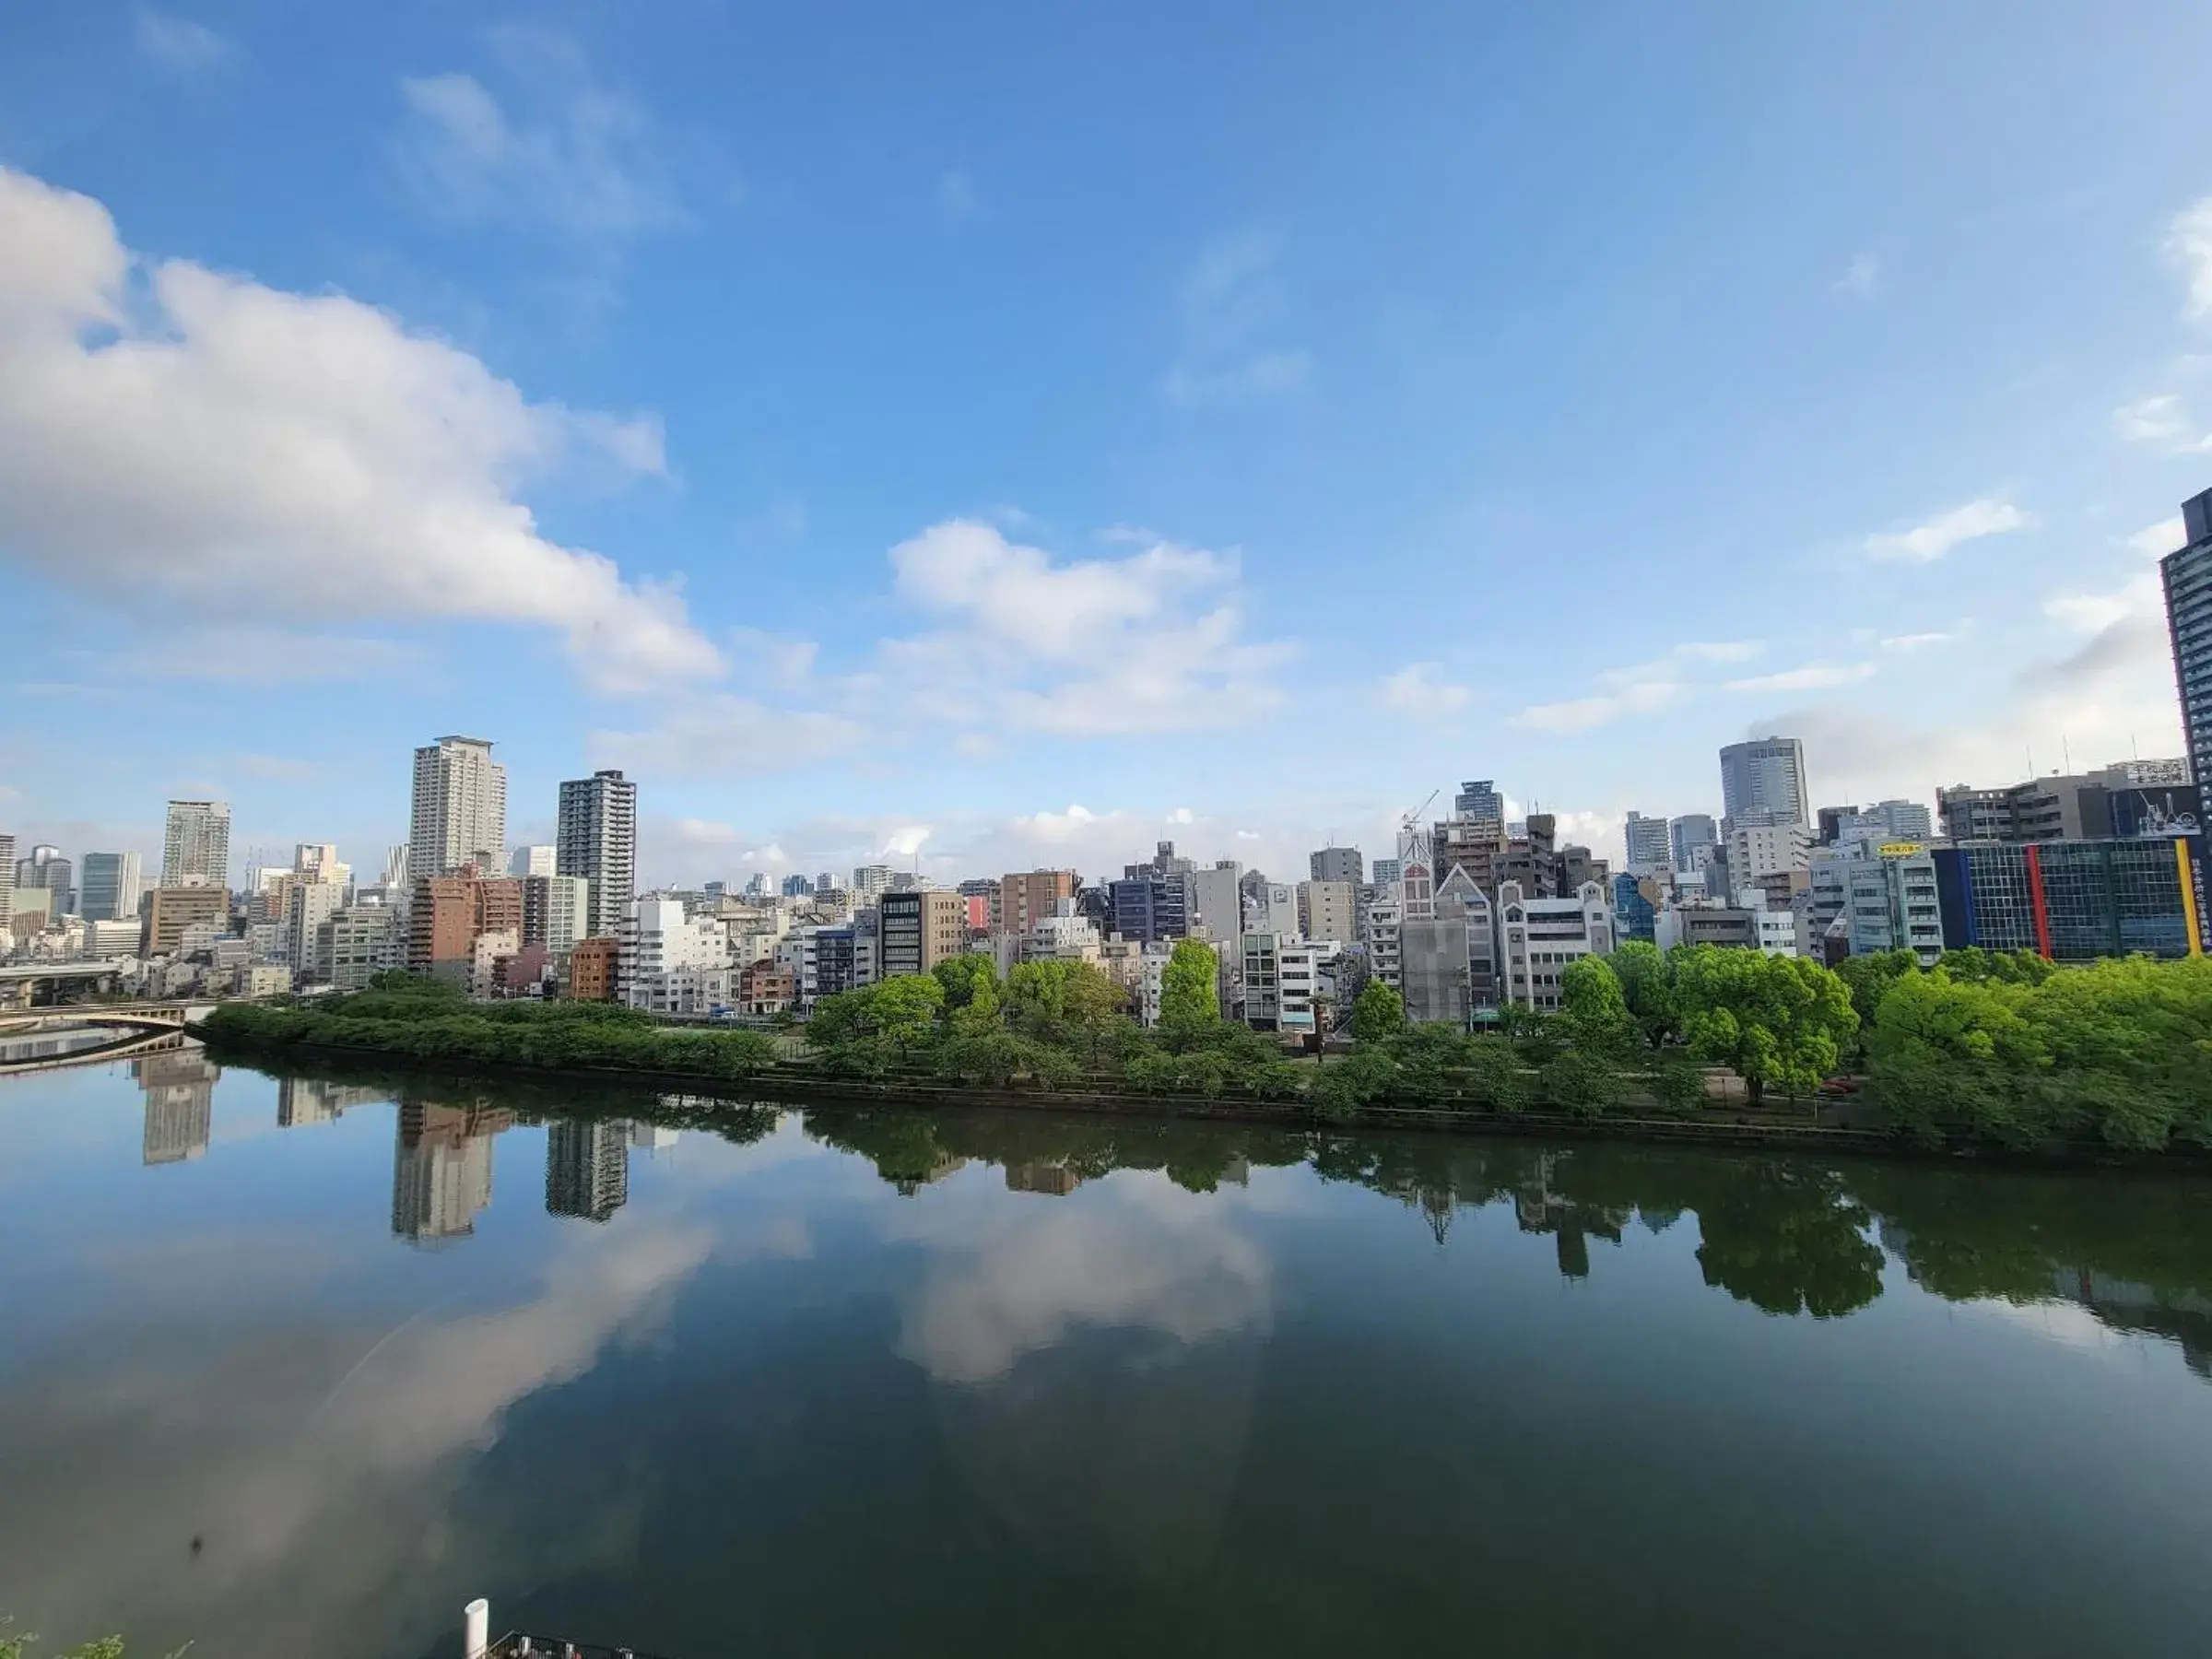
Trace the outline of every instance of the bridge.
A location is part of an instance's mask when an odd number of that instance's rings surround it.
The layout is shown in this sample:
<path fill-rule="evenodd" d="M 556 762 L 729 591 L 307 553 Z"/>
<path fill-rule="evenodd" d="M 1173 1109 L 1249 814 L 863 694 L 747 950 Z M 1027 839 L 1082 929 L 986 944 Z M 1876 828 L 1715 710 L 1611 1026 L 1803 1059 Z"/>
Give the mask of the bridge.
<path fill-rule="evenodd" d="M 180 1003 L 76 1005 L 11 1017 L 0 1016 L 0 1076 L 76 1065 L 102 1063 L 179 1048 L 186 1044 L 188 1029 L 209 1012 L 213 1005 Z M 118 1033 L 112 1041 L 86 1045 L 70 1041 L 72 1035 L 110 1028 Z"/>
<path fill-rule="evenodd" d="M 124 958 L 79 962 L 40 962 L 0 967 L 0 1011 L 36 1006 L 61 1006 L 70 990 L 97 992 L 103 982 L 112 984 L 138 968 L 135 959 Z"/>

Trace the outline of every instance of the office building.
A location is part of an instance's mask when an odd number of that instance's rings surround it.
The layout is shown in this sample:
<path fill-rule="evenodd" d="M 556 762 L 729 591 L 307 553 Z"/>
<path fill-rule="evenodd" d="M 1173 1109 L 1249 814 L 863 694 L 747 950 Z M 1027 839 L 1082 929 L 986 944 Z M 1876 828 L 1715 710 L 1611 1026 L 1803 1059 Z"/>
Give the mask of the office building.
<path fill-rule="evenodd" d="M 1730 818 L 1725 840 L 1727 875 L 1732 890 L 1740 893 L 1771 877 L 1787 877 L 1808 867 L 1814 832 L 1806 822 L 1761 809 L 1751 809 Z"/>
<path fill-rule="evenodd" d="M 2200 826 L 2212 825 L 2212 490 L 2183 502 L 2184 547 L 2164 557 L 2160 566 L 2171 651 L 2180 700 L 2186 755 L 2198 793 L 2195 818 Z"/>
<path fill-rule="evenodd" d="M 524 877 L 522 882 L 523 904 L 521 933 L 523 944 L 543 946 L 556 963 L 564 959 L 579 939 L 590 936 L 591 883 L 582 877 L 552 875 Z"/>
<path fill-rule="evenodd" d="M 1726 746 L 1719 751 L 1723 790 L 1724 820 L 1733 820 L 1753 813 L 1771 814 L 1775 819 L 1810 826 L 1812 819 L 1802 744 L 1794 737 L 1771 736 Z"/>
<path fill-rule="evenodd" d="M 1505 802 L 1490 779 L 1464 782 L 1453 801 L 1453 819 L 1487 828 L 1493 837 L 1501 838 L 1506 832 Z"/>
<path fill-rule="evenodd" d="M 340 907 L 324 921 L 316 933 L 312 969 L 312 979 L 344 993 L 367 989 L 377 974 L 405 967 L 406 937 L 397 909 L 377 905 Z"/>
<path fill-rule="evenodd" d="M 137 921 L 142 888 L 140 854 L 136 852 L 85 853 L 83 856 L 77 912 L 89 922 Z"/>
<path fill-rule="evenodd" d="M 636 883 L 637 787 L 618 770 L 602 770 L 584 779 L 563 782 L 559 788 L 556 837 L 556 874 L 589 881 L 589 911 L 582 930 L 587 936 L 612 936 L 629 915 Z"/>
<path fill-rule="evenodd" d="M 892 872 L 888 866 L 880 865 L 856 866 L 853 872 L 852 890 L 862 899 L 873 899 L 888 890 L 891 884 Z"/>
<path fill-rule="evenodd" d="M 1140 944 L 1188 935 L 1189 927 L 1186 888 L 1180 877 L 1140 873 L 1108 883 L 1111 932 Z"/>
<path fill-rule="evenodd" d="M 1630 873 L 1638 873 L 1668 866 L 1673 863 L 1668 821 L 1663 818 L 1652 818 L 1632 810 L 1627 813 L 1624 828 L 1625 866 Z"/>
<path fill-rule="evenodd" d="M 728 935 L 720 920 L 709 915 L 689 916 L 681 900 L 651 895 L 633 900 L 619 936 L 622 999 L 632 1007 L 665 1013 L 707 1013 L 730 1002 L 731 966 Z"/>
<path fill-rule="evenodd" d="M 414 883 L 407 915 L 407 967 L 411 972 L 437 975 L 458 984 L 467 983 L 477 967 L 476 940 L 488 934 L 512 934 L 519 944 L 523 922 L 523 882 L 511 877 L 485 877 L 466 874 L 439 877 L 418 877 Z"/>
<path fill-rule="evenodd" d="M 335 881 L 298 880 L 288 885 L 284 920 L 284 960 L 303 979 L 313 980 L 322 929 L 345 906 L 347 889 Z"/>
<path fill-rule="evenodd" d="M 1614 947 L 1611 899 L 1605 886 L 1593 879 L 1571 896 L 1553 898 L 1530 895 L 1516 882 L 1502 883 L 1497 899 L 1500 1000 L 1546 1010 L 1560 1006 L 1559 979 L 1567 966 L 1584 956 L 1609 954 Z"/>
<path fill-rule="evenodd" d="M 1494 894 L 1509 845 L 1503 828 L 1495 818 L 1456 818 L 1434 823 L 1428 841 L 1436 877 L 1440 881 L 1454 869 L 1465 869 L 1477 888 Z"/>
<path fill-rule="evenodd" d="M 1351 882 L 1337 880 L 1311 880 L 1299 886 L 1297 902 L 1298 932 L 1310 941 L 1332 941 L 1341 945 L 1356 943 L 1359 937 L 1357 924 L 1357 888 Z"/>
<path fill-rule="evenodd" d="M 787 898 L 798 898 L 810 896 L 813 891 L 813 884 L 806 875 L 794 873 L 782 877 L 781 884 L 781 895 Z"/>
<path fill-rule="evenodd" d="M 1668 828 L 1670 851 L 1674 866 L 1677 872 L 1700 867 L 1700 850 L 1714 848 L 1719 841 L 1718 824 L 1710 814 L 1693 813 L 1680 816 L 1671 820 Z"/>
<path fill-rule="evenodd" d="M 629 1124 L 620 1120 L 582 1121 L 562 1118 L 549 1124 L 547 1131 L 546 1209 L 549 1214 L 604 1223 L 628 1201 Z"/>
<path fill-rule="evenodd" d="M 1245 990 L 1245 1022 L 1256 1029 L 1309 1034 L 1322 1030 L 1321 1009 L 1334 998 L 1334 970 L 1339 948 L 1334 942 L 1307 942 L 1295 936 L 1266 933 L 1247 933 L 1241 940 L 1242 979 Z"/>
<path fill-rule="evenodd" d="M 161 879 L 162 887 L 210 886 L 229 888 L 230 811 L 226 802 L 173 800 L 168 804 Z"/>
<path fill-rule="evenodd" d="M 1343 882 L 1356 888 L 1364 882 L 1363 856 L 1359 849 L 1331 845 L 1310 854 L 1310 878 L 1314 881 Z"/>
<path fill-rule="evenodd" d="M 1380 892 L 1386 889 L 1394 889 L 1402 877 L 1402 865 L 1395 856 L 1375 859 L 1371 867 L 1371 886 Z"/>
<path fill-rule="evenodd" d="M 2201 903 L 2205 877 L 2201 839 L 2176 836 L 2034 843 L 1972 842 L 1936 848 L 1932 853 L 1944 945 L 1954 949 L 1973 947 L 1998 951 L 2030 950 L 2061 963 L 2141 953 L 2167 959 L 2203 955 L 2208 939 Z"/>
<path fill-rule="evenodd" d="M 1999 788 L 1978 788 L 1964 784 L 1937 790 L 1938 810 L 1946 838 L 1957 841 L 1993 840 L 2018 842 L 2037 842 L 2193 832 L 2198 823 L 2196 794 L 2187 782 L 2185 763 L 2167 762 L 2121 762 L 2088 773 L 2050 775 Z"/>
<path fill-rule="evenodd" d="M 154 888 L 147 912 L 142 957 L 178 955 L 186 927 L 197 924 L 210 926 L 218 933 L 227 932 L 229 914 L 229 894 L 225 888 L 208 886 L 164 887 Z"/>
<path fill-rule="evenodd" d="M 488 877 L 503 869 L 506 863 L 506 768 L 491 759 L 491 741 L 450 735 L 414 751 L 408 868 L 413 880 L 451 876 L 472 865 Z"/>
<path fill-rule="evenodd" d="M 0 833 L 0 920 L 9 912 L 7 901 L 13 891 L 17 842 L 17 837 L 11 833 Z"/>
<path fill-rule="evenodd" d="M 1864 955 L 1900 948 L 1912 950 L 1924 966 L 1934 966 L 1945 948 L 1936 869 L 1930 853 L 1916 843 L 1877 844 L 1861 841 L 1856 854 L 1843 867 L 1846 893 L 1845 922 L 1850 955 Z"/>
<path fill-rule="evenodd" d="M 962 952 L 966 947 L 966 902 L 957 892 L 930 889 L 884 892 L 877 904 L 882 977 L 931 972 L 938 962 Z"/>
<path fill-rule="evenodd" d="M 1012 934 L 1026 933 L 1043 918 L 1056 914 L 1059 902 L 1076 898 L 1079 880 L 1075 870 L 1041 870 L 1005 874 L 1000 880 L 997 928 Z"/>
<path fill-rule="evenodd" d="M 1418 1023 L 1444 1023 L 1465 1030 L 1480 1011 L 1495 1006 L 1498 999 L 1497 935 L 1494 904 L 1464 867 L 1454 867 L 1429 896 L 1422 917 L 1402 919 L 1398 928 L 1398 985 L 1408 1019 Z"/>
<path fill-rule="evenodd" d="M 1230 947 L 1222 952 L 1224 961 L 1233 961 L 1237 954 L 1235 947 L 1242 931 L 1243 897 L 1241 868 L 1234 860 L 1221 860 L 1211 868 L 1195 871 L 1190 885 L 1193 907 L 1188 922 L 1189 936 L 1197 937 L 1219 947 Z"/>
<path fill-rule="evenodd" d="M 577 941 L 569 955 L 565 994 L 571 1000 L 589 1002 L 620 1002 L 619 940 L 614 937 L 589 937 Z"/>
<path fill-rule="evenodd" d="M 506 874 L 514 877 L 550 877 L 558 872 L 558 848 L 553 844 L 520 845 L 512 852 Z"/>
<path fill-rule="evenodd" d="M 48 906 L 50 915 L 55 918 L 75 912 L 74 865 L 56 847 L 42 844 L 34 846 L 29 857 L 16 862 L 13 885 L 16 890 L 44 889 L 50 896 Z"/>
<path fill-rule="evenodd" d="M 1653 877 L 1624 871 L 1612 878 L 1615 937 L 1620 943 L 1632 941 L 1655 942 L 1655 922 L 1661 906 Z"/>

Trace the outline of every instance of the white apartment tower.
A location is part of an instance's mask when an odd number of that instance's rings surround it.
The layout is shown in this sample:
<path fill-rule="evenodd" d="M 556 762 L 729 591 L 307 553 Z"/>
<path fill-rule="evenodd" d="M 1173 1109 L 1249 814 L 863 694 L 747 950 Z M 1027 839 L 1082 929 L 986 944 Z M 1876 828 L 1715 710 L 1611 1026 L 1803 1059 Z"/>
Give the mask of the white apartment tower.
<path fill-rule="evenodd" d="M 161 882 L 162 887 L 212 886 L 229 888 L 230 810 L 226 802 L 171 800 L 168 806 Z"/>
<path fill-rule="evenodd" d="M 635 887 L 637 787 L 618 770 L 601 770 L 588 778 L 560 783 L 554 867 L 559 876 L 582 877 L 590 883 L 584 936 L 612 937 L 629 916 Z"/>
<path fill-rule="evenodd" d="M 506 768 L 491 759 L 491 741 L 450 735 L 414 751 L 413 788 L 407 866 L 411 880 L 447 875 L 473 863 L 487 875 L 497 875 L 505 865 Z"/>

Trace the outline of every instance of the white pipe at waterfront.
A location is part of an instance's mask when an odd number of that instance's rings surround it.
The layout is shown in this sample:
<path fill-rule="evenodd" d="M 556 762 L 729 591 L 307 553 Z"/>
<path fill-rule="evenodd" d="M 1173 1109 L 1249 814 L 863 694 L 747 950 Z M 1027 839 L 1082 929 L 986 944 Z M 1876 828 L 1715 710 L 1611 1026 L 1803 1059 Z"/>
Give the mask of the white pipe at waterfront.
<path fill-rule="evenodd" d="M 488 1645 L 488 1604 L 486 1598 L 477 1598 L 465 1606 L 465 1659 L 483 1659 Z"/>

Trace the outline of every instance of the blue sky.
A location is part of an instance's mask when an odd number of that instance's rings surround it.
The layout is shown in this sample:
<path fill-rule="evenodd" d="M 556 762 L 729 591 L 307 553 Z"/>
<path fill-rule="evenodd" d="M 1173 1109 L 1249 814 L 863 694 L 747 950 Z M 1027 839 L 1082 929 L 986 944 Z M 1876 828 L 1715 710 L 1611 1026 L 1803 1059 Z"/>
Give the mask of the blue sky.
<path fill-rule="evenodd" d="M 9 8 L 0 32 L 0 547 L 7 596 L 0 827 L 83 848 L 157 844 L 166 795 L 217 791 L 235 802 L 237 848 L 332 839 L 360 866 L 404 836 L 408 749 L 446 731 L 492 736 L 511 769 L 511 835 L 544 839 L 559 778 L 620 763 L 641 780 L 646 877 L 686 880 L 890 857 L 948 877 L 1043 862 L 1113 867 L 1159 839 L 1288 873 L 1331 831 L 1383 853 L 1394 813 L 1459 777 L 1491 776 L 1606 847 L 1622 814 L 1714 807 L 1714 747 L 1757 727 L 1800 733 L 1823 801 L 1904 794 L 2179 748 L 2152 558 L 2177 538 L 2176 504 L 2212 482 L 2212 156 L 2202 134 L 2212 12 L 2025 5 L 1822 7 L 1126 6 L 1081 18 L 1023 6 L 749 7 L 679 1 L 653 7 L 236 5 Z"/>

